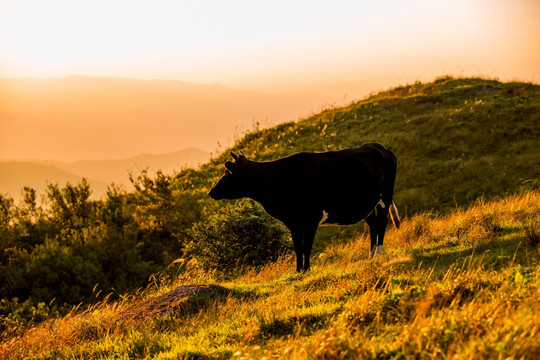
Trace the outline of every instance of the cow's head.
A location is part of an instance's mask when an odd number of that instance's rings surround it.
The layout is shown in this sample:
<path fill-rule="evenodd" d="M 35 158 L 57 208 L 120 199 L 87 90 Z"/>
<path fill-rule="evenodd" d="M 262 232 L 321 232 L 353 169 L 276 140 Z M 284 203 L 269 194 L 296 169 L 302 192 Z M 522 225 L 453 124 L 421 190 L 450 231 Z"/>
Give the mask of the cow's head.
<path fill-rule="evenodd" d="M 249 169 L 251 165 L 249 160 L 247 160 L 243 152 L 241 152 L 241 156 L 231 152 L 234 162 L 228 160 L 225 164 L 226 169 L 224 174 L 215 186 L 210 190 L 209 195 L 212 199 L 218 200 L 223 199 L 235 199 L 248 196 L 251 183 L 251 178 Z"/>

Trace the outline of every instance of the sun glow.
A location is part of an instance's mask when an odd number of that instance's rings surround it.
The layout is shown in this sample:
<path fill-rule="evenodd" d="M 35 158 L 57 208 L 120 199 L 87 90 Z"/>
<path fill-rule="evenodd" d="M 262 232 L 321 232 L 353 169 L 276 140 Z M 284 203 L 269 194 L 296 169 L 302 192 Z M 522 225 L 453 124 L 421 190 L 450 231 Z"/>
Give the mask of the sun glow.
<path fill-rule="evenodd" d="M 58 77 L 75 73 L 97 76 L 125 76 L 129 77 L 179 79 L 196 82 L 219 82 L 232 83 L 266 81 L 340 81 L 389 73 L 420 77 L 437 75 L 442 73 L 475 72 L 497 76 L 538 76 L 540 60 L 538 43 L 540 6 L 538 2 L 530 0 L 517 3 L 509 1 L 384 1 L 380 2 L 350 1 L 321 2 L 317 1 L 282 1 L 264 2 L 242 1 L 85 1 L 53 0 L 48 1 L 8 0 L 0 3 L 0 77 Z"/>
<path fill-rule="evenodd" d="M 50 158 L 68 161 L 128 157 L 144 152 L 157 153 L 173 152 L 184 147 L 195 147 L 214 152 L 217 143 L 226 145 L 255 122 L 278 122 L 294 120 L 332 104 L 344 104 L 373 92 L 417 80 L 430 81 L 442 75 L 497 77 L 501 80 L 540 81 L 540 0 L 508 0 L 317 1 L 177 0 L 105 0 L 83 1 L 61 0 L 0 0 L 0 159 Z M 181 80 L 166 83 L 149 79 Z M 187 85 L 183 82 L 211 85 Z"/>

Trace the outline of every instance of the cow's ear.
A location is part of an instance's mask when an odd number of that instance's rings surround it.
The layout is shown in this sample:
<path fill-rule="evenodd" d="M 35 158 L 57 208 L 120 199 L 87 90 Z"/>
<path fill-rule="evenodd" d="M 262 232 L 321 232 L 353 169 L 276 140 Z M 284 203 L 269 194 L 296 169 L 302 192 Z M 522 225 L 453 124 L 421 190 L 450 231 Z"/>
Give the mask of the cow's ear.
<path fill-rule="evenodd" d="M 246 157 L 243 151 L 240 151 L 240 155 L 233 153 L 235 152 L 230 152 L 231 155 L 236 162 L 243 160 L 241 159 L 246 159 Z"/>
<path fill-rule="evenodd" d="M 238 171 L 240 167 L 239 165 L 230 161 L 227 161 L 225 164 L 226 169 L 230 171 L 232 173 L 234 173 Z"/>

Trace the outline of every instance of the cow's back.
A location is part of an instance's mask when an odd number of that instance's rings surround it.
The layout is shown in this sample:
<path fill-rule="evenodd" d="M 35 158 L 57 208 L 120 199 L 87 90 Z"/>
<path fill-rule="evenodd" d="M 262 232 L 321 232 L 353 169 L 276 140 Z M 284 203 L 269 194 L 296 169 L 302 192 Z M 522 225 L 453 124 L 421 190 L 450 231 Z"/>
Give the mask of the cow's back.
<path fill-rule="evenodd" d="M 344 224 L 356 223 L 364 218 L 373 210 L 380 199 L 383 189 L 385 156 L 383 150 L 371 143 L 361 147 L 335 152 L 333 157 L 329 157 L 318 185 L 324 189 L 320 194 L 321 208 L 328 214 L 327 223 Z"/>
<path fill-rule="evenodd" d="M 355 223 L 366 217 L 374 208 L 381 198 L 385 169 L 385 163 L 391 163 L 392 154 L 380 144 L 366 144 L 361 147 L 342 150 L 317 153 L 298 153 L 266 164 L 270 166 L 275 177 L 272 181 L 278 190 L 275 194 L 286 197 L 300 212 L 302 207 L 321 210 L 328 214 L 327 223 L 346 224 Z"/>

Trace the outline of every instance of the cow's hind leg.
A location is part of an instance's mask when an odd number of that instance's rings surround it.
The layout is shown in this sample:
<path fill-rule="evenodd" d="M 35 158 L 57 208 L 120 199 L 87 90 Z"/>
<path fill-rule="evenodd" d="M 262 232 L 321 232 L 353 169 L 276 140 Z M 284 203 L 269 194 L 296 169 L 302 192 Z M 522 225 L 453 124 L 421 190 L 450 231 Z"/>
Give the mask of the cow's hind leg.
<path fill-rule="evenodd" d="M 370 249 L 370 258 L 373 258 L 374 255 L 382 253 L 382 248 L 384 240 L 385 233 L 388 222 L 388 206 L 382 207 L 379 203 L 375 210 L 365 219 L 369 227 L 370 231 L 371 246 Z"/>
<path fill-rule="evenodd" d="M 385 234 L 388 223 L 388 213 L 389 207 L 388 205 L 383 208 L 379 205 L 377 207 L 377 246 L 376 253 L 381 253 Z"/>
<path fill-rule="evenodd" d="M 371 259 L 373 256 L 375 252 L 377 245 L 377 237 L 378 231 L 377 220 L 377 216 L 375 211 L 373 211 L 366 219 L 366 223 L 368 224 L 370 232 L 370 236 L 371 242 L 369 258 Z"/>

